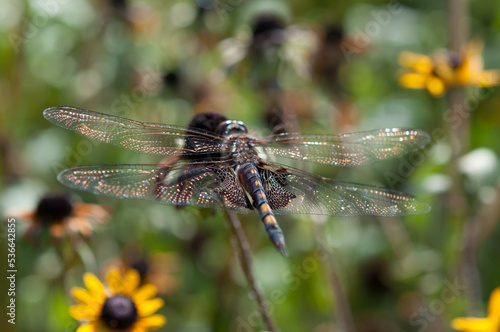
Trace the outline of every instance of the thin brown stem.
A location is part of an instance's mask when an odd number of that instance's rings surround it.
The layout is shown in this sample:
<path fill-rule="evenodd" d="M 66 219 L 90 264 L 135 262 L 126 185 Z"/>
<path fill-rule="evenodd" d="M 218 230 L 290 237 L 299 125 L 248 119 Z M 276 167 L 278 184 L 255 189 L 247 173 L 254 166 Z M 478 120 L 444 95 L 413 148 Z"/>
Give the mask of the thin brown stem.
<path fill-rule="evenodd" d="M 469 146 L 470 109 L 469 105 L 466 101 L 463 87 L 456 87 L 448 91 L 448 107 L 454 119 L 459 119 L 459 121 L 452 123 L 448 123 L 448 131 L 450 135 L 450 141 L 452 149 L 452 159 L 450 165 L 450 174 L 453 180 L 454 185 L 448 199 L 449 206 L 454 215 L 462 219 L 466 214 L 465 208 L 466 204 L 463 182 L 458 167 L 458 159 Z M 459 54 L 466 43 L 468 36 L 467 5 L 465 0 L 448 0 L 449 36 L 449 50 Z"/>
<path fill-rule="evenodd" d="M 475 252 L 473 249 L 474 236 L 473 235 L 475 218 L 470 217 L 471 213 L 467 208 L 467 203 L 463 181 L 458 166 L 458 160 L 463 153 L 469 149 L 470 132 L 470 108 L 466 101 L 463 87 L 450 90 L 448 99 L 449 105 L 452 115 L 461 120 L 454 128 L 450 128 L 450 134 L 452 149 L 452 158 L 450 166 L 450 171 L 454 185 L 449 197 L 449 206 L 455 217 L 458 227 L 461 227 L 462 237 L 462 242 L 461 247 L 457 248 L 460 252 L 459 272 L 466 286 L 465 294 L 467 306 L 467 311 L 471 314 L 476 311 L 479 306 L 480 300 L 480 284 L 479 271 L 477 270 Z M 450 50 L 458 53 L 462 50 L 468 37 L 468 24 L 467 5 L 466 0 L 448 0 L 448 5 L 450 40 Z"/>
<path fill-rule="evenodd" d="M 333 292 L 333 298 L 335 299 L 336 315 L 340 331 L 352 332 L 356 331 L 352 315 L 347 298 L 343 290 L 341 279 L 338 273 L 337 267 L 334 262 L 331 251 L 327 250 L 325 245 L 318 245 L 319 257 L 326 257 L 327 268 L 328 270 L 328 276 Z M 316 226 L 314 229 L 316 239 L 320 244 L 325 242 L 322 236 L 325 231 Z"/>
<path fill-rule="evenodd" d="M 242 269 L 259 308 L 259 310 L 269 331 L 273 332 L 277 332 L 279 331 L 265 303 L 263 294 L 255 278 L 252 264 L 250 248 L 245 233 L 237 216 L 232 212 L 227 212 L 226 214 L 228 223 L 236 241 L 233 242 L 233 247 L 239 259 Z"/>
<path fill-rule="evenodd" d="M 459 169 L 459 159 L 468 148 L 469 134 L 469 121 L 470 109 L 466 101 L 463 89 L 458 87 L 450 90 L 448 96 L 448 105 L 449 109 L 455 118 L 461 120 L 455 124 L 448 123 L 448 129 L 452 153 L 449 168 L 450 175 L 453 181 L 453 184 L 446 201 L 451 215 L 462 222 L 467 214 L 467 203 L 465 195 L 463 179 Z"/>
<path fill-rule="evenodd" d="M 413 244 L 400 218 L 389 218 L 379 217 L 377 219 L 388 241 L 391 245 L 396 256 L 401 260 L 405 259 L 414 249 Z"/>
<path fill-rule="evenodd" d="M 448 15 L 449 19 L 450 41 L 450 49 L 458 53 L 468 38 L 469 23 L 468 22 L 467 7 L 466 0 L 448 0 Z"/>
<path fill-rule="evenodd" d="M 487 204 L 483 205 L 476 215 L 473 218 L 473 223 L 474 227 L 471 233 L 471 245 L 475 250 L 481 242 L 482 243 L 491 232 L 491 231 L 499 221 L 500 215 L 500 181 L 497 185 L 495 194 L 493 199 Z"/>
<path fill-rule="evenodd" d="M 476 255 L 479 244 L 484 241 L 500 218 L 500 182 L 497 186 L 495 196 L 493 200 L 487 204 L 483 205 L 476 215 L 469 218 L 466 223 L 465 227 L 462 251 L 461 272 L 468 289 L 467 295 L 469 300 L 468 307 L 469 314 L 473 315 L 478 313 L 479 305 L 477 305 L 480 301 L 481 297 L 480 280 L 479 272 L 477 268 Z"/>
<path fill-rule="evenodd" d="M 456 123 L 450 124 L 451 141 L 455 159 L 468 149 L 470 117 L 470 110 L 469 105 L 466 101 L 463 88 L 454 88 L 449 91 L 448 98 L 448 105 L 455 119 L 461 119 Z M 448 0 L 449 33 L 450 37 L 450 43 L 449 47 L 451 51 L 459 54 L 467 41 L 468 35 L 468 26 L 467 7 L 466 0 Z"/>

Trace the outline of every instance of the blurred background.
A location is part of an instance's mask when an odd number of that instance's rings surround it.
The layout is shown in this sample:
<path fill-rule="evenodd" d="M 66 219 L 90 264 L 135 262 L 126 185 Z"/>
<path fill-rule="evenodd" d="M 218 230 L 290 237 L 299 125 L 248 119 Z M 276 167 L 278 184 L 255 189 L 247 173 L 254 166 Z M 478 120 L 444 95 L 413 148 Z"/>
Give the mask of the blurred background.
<path fill-rule="evenodd" d="M 287 241 L 290 257 L 284 259 L 269 242 L 257 214 L 239 216 L 250 242 L 256 278 L 269 302 L 269 310 L 281 331 L 344 331 L 342 320 L 351 321 L 350 331 L 451 331 L 450 320 L 462 316 L 486 317 L 489 293 L 500 285 L 499 242 L 499 213 L 500 91 L 493 87 L 460 89 L 458 113 L 451 93 L 437 99 L 424 90 L 406 90 L 397 83 L 401 70 L 397 57 L 403 50 L 427 55 L 450 46 L 454 32 L 450 12 L 461 1 L 394 1 L 266 1 L 224 0 L 170 1 L 84 0 L 18 1 L 0 0 L 0 144 L 1 286 L 2 309 L 7 303 L 6 263 L 7 259 L 6 216 L 16 217 L 17 310 L 16 325 L 6 324 L 2 311 L 1 331 L 75 331 L 79 324 L 67 313 L 73 302 L 69 289 L 82 283 L 83 272 L 92 272 L 102 278 L 107 267 L 114 264 L 139 267 L 158 286 L 165 305 L 159 311 L 169 322 L 159 331 L 266 331 L 231 244 L 231 234 L 221 212 L 190 207 L 183 209 L 148 202 L 112 199 L 66 189 L 56 181 L 56 174 L 67 166 L 120 163 L 156 163 L 162 159 L 136 154 L 89 140 L 48 123 L 41 114 L 45 108 L 64 104 L 143 121 L 186 125 L 194 114 L 210 110 L 244 122 L 257 135 L 287 132 L 334 134 L 390 127 L 413 127 L 430 133 L 433 143 L 418 153 L 365 168 L 310 167 L 305 169 L 323 176 L 392 188 L 418 195 L 433 207 L 427 215 L 387 219 L 374 217 L 346 218 L 295 215 L 278 217 Z M 46 224 L 34 233 L 29 220 L 43 196 L 53 193 L 66 193 L 77 204 L 98 204 L 110 214 L 87 227 L 85 236 L 64 236 L 55 243 Z M 484 68 L 500 69 L 500 2 L 477 0 L 468 2 L 456 29 L 468 38 L 479 37 L 484 41 Z M 335 287 L 340 285 L 348 303 L 348 313 L 341 317 Z M 332 272 L 341 282 L 332 281 Z"/>

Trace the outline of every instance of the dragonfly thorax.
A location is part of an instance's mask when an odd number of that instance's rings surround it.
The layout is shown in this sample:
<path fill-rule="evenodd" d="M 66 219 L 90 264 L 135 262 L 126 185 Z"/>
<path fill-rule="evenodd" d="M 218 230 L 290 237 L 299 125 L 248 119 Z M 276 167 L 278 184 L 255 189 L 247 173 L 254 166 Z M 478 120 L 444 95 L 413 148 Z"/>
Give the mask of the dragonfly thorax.
<path fill-rule="evenodd" d="M 224 150 L 228 158 L 232 160 L 234 164 L 239 165 L 246 163 L 258 163 L 258 153 L 252 144 L 252 139 L 246 135 L 242 134 L 240 135 L 234 134 L 228 138 L 228 142 Z"/>
<path fill-rule="evenodd" d="M 224 149 L 227 155 L 232 159 L 235 164 L 252 163 L 257 162 L 257 152 L 251 143 L 251 139 L 248 135 L 248 130 L 245 124 L 240 121 L 228 120 L 220 123 L 216 130 L 217 134 L 224 136 L 228 141 L 228 143 Z"/>

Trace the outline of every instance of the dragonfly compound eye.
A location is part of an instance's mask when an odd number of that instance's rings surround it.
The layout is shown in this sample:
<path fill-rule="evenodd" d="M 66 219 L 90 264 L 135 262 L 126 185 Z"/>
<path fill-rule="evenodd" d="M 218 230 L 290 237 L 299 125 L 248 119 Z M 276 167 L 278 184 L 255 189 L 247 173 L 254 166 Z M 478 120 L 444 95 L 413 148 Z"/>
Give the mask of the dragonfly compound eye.
<path fill-rule="evenodd" d="M 248 133 L 248 130 L 244 123 L 240 121 L 229 120 L 221 123 L 217 128 L 217 133 L 224 136 L 228 135 L 237 134 L 244 134 Z"/>

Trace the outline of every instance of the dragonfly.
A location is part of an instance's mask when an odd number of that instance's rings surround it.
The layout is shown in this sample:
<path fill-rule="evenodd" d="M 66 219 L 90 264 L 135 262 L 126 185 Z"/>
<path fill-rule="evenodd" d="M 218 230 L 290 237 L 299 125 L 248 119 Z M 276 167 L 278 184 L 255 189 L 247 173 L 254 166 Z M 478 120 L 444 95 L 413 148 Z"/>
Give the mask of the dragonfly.
<path fill-rule="evenodd" d="M 425 214 L 430 211 L 430 206 L 422 200 L 409 194 L 382 187 L 355 183 L 320 176 L 306 172 L 288 165 L 305 162 L 344 167 L 365 166 L 378 162 L 395 158 L 424 147 L 431 141 L 429 135 L 421 130 L 405 128 L 390 128 L 331 136 L 327 135 L 304 135 L 292 133 L 284 133 L 261 138 L 252 136 L 243 122 L 222 118 L 208 130 L 203 125 L 197 127 L 142 122 L 88 110 L 65 106 L 47 108 L 43 113 L 46 119 L 56 125 L 95 140 L 136 152 L 162 156 L 169 161 L 156 164 L 123 164 L 76 166 L 60 171 L 57 179 L 64 185 L 74 189 L 119 198 L 141 199 L 179 206 L 189 205 L 231 211 L 238 213 L 258 213 L 272 243 L 286 257 L 287 251 L 283 234 L 275 215 L 302 214 L 325 215 L 348 217 L 367 215 L 390 217 Z"/>

